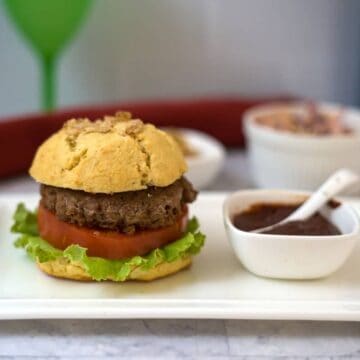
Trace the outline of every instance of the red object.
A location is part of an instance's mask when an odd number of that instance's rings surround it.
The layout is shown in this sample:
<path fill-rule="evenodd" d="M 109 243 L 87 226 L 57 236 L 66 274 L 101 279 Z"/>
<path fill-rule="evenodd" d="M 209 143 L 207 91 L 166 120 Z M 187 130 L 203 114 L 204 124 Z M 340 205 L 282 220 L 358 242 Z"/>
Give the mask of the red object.
<path fill-rule="evenodd" d="M 38 209 L 38 224 L 40 236 L 56 248 L 63 250 L 73 244 L 77 244 L 87 249 L 87 255 L 109 259 L 124 259 L 147 254 L 153 249 L 160 248 L 167 244 L 176 240 L 180 239 L 184 232 L 187 224 L 188 214 L 187 208 L 184 212 L 173 225 L 163 228 L 151 230 L 146 230 L 135 232 L 135 234 L 129 235 L 114 231 L 99 230 L 81 227 L 61 221 L 52 213 L 40 205 Z"/>
<path fill-rule="evenodd" d="M 218 139 L 226 146 L 244 146 L 244 140 L 241 123 L 242 114 L 247 109 L 265 102 L 291 100 L 291 97 L 276 97 L 278 98 L 248 99 L 211 99 L 155 102 L 133 103 L 122 103 L 103 106 L 95 106 L 83 107 L 61 110 L 51 113 L 32 114 L 3 119 L 0 123 L 0 177 L 13 175 L 27 170 L 38 146 L 51 134 L 60 128 L 65 121 L 71 118 L 86 117 L 91 119 L 100 118 L 106 114 L 111 115 L 120 110 L 126 110 L 147 122 L 153 123 L 159 126 L 173 126 L 194 128 L 212 135 Z"/>

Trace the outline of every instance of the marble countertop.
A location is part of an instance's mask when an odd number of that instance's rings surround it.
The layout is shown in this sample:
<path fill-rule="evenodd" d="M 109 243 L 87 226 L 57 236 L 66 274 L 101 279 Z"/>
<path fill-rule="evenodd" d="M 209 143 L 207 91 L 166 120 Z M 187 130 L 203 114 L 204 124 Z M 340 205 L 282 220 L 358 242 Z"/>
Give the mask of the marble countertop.
<path fill-rule="evenodd" d="M 360 359 L 360 323 L 354 322 L 269 321 L 233 320 L 32 320 L 20 321 L 0 321 L 0 359 L 95 359 L 99 358 L 110 359 L 157 359 L 161 358 L 174 359 L 249 359 L 279 358 L 284 359 Z M 221 174 L 209 190 L 234 190 L 240 188 L 251 187 L 252 183 L 247 164 L 246 156 L 243 152 L 231 151 Z M 0 192 L 28 192 L 37 190 L 37 185 L 25 176 L 0 181 Z"/>

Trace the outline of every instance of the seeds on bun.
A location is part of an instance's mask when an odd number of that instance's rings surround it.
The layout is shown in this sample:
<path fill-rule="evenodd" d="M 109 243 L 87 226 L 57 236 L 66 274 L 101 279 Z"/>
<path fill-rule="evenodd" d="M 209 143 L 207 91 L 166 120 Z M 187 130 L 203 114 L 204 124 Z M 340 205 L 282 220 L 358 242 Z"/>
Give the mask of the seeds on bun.
<path fill-rule="evenodd" d="M 194 201 L 197 193 L 183 175 L 186 170 L 185 160 L 178 145 L 169 135 L 150 124 L 144 124 L 140 119 L 132 119 L 128 112 L 119 112 L 114 116 L 93 122 L 87 119 L 70 120 L 39 147 L 29 172 L 40 185 L 41 200 L 37 211 L 32 213 L 21 203 L 16 210 L 12 231 L 21 234 L 14 246 L 25 248 L 43 271 L 56 277 L 78 280 L 110 280 L 115 281 L 138 280 L 151 280 L 169 275 L 189 266 L 193 256 L 199 252 L 206 237 L 199 232 L 196 219 L 188 220 L 188 204 Z"/>

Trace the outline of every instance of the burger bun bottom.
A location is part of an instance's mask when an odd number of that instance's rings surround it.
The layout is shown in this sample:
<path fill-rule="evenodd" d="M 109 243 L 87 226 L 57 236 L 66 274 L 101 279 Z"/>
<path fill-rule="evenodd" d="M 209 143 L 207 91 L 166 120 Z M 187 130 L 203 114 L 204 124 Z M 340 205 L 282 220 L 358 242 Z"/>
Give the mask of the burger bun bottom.
<path fill-rule="evenodd" d="M 37 262 L 38 267 L 47 274 L 55 277 L 68 279 L 82 281 L 95 281 L 87 273 L 82 266 L 74 263 L 69 263 L 65 258 L 59 258 L 59 259 L 41 263 Z M 169 263 L 165 262 L 160 264 L 149 270 L 144 271 L 139 268 L 135 268 L 130 274 L 128 279 L 126 281 L 130 280 L 145 281 L 150 281 L 170 275 L 175 273 L 190 266 L 192 257 L 188 256 Z M 110 277 L 108 280 L 113 280 Z"/>

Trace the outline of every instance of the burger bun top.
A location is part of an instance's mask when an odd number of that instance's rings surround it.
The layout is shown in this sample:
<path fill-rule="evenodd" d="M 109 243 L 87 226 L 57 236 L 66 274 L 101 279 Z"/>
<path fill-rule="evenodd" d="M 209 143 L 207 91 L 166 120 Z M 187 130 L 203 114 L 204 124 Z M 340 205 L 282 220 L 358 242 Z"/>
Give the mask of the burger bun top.
<path fill-rule="evenodd" d="M 120 112 L 113 116 L 107 116 L 103 119 L 92 122 L 87 119 L 74 119 L 67 121 L 61 129 L 50 137 L 38 148 L 29 172 L 36 181 L 43 184 L 95 193 L 109 193 L 142 190 L 150 186 L 164 187 L 170 185 L 183 175 L 187 168 L 183 155 L 179 147 L 172 137 L 150 124 L 144 124 L 140 119 L 132 119 L 130 113 Z"/>

